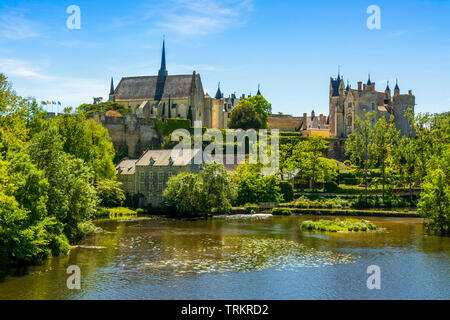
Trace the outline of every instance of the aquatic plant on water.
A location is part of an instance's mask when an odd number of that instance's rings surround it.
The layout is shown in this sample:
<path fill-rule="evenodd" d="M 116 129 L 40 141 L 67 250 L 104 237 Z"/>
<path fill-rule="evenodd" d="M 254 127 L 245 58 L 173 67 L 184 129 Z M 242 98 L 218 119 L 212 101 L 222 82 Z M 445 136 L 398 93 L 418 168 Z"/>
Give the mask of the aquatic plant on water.
<path fill-rule="evenodd" d="M 302 223 L 301 227 L 303 230 L 316 231 L 341 232 L 356 232 L 363 231 L 361 232 L 376 230 L 377 227 L 372 223 L 366 220 L 350 219 L 340 220 L 339 218 L 334 220 L 305 221 Z"/>

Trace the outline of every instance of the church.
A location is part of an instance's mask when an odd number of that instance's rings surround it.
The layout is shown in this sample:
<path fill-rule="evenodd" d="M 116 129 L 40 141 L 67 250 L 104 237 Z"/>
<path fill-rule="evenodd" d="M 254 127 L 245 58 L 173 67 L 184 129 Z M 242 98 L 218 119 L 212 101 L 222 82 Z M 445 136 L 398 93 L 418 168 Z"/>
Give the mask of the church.
<path fill-rule="evenodd" d="M 133 114 L 140 118 L 156 118 L 164 120 L 176 118 L 180 119 L 190 119 L 193 125 L 200 120 L 203 127 L 218 129 L 226 129 L 229 118 L 233 109 L 244 96 L 238 98 L 233 94 L 229 98 L 225 98 L 219 86 L 216 95 L 212 97 L 204 91 L 200 74 L 196 73 L 180 75 L 169 75 L 166 65 L 166 51 L 165 40 L 163 42 L 161 66 L 157 76 L 149 76 L 127 77 L 122 78 L 117 87 L 114 87 L 114 82 L 111 78 L 111 88 L 109 96 L 109 101 L 118 102 L 122 103 L 133 110 Z"/>

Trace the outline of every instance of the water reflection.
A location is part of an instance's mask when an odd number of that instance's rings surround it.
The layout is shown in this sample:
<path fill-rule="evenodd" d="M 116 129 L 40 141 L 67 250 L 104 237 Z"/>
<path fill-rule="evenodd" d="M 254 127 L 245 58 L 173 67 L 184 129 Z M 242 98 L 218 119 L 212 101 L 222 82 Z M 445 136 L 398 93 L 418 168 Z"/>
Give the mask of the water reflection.
<path fill-rule="evenodd" d="M 301 221 L 319 218 L 306 216 L 302 217 L 272 217 L 265 219 L 216 219 L 205 221 L 180 221 L 161 218 L 115 220 L 102 220 L 97 223 L 104 231 L 88 238 L 83 245 L 97 247 L 97 249 L 76 249 L 71 251 L 70 255 L 45 261 L 42 265 L 19 269 L 11 269 L 0 281 L 0 299 L 242 299 L 353 299 L 450 298 L 450 239 L 424 235 L 422 222 L 417 219 L 397 219 L 367 218 L 387 232 L 359 233 L 317 233 L 301 232 L 300 227 Z M 378 264 L 383 271 L 383 288 L 380 292 L 368 291 L 365 285 L 367 265 Z M 66 268 L 71 265 L 78 265 L 82 272 L 82 291 L 71 291 L 66 288 Z"/>

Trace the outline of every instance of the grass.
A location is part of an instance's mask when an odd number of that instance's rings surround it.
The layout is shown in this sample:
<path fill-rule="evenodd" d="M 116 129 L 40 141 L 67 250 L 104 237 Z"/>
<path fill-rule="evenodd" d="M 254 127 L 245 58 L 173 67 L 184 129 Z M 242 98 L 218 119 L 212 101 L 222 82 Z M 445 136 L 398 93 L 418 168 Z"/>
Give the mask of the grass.
<path fill-rule="evenodd" d="M 118 207 L 114 208 L 103 208 L 99 209 L 98 216 L 99 217 L 106 217 L 112 218 L 119 217 L 134 216 L 138 215 L 139 212 L 137 212 L 139 209 L 135 211 L 129 208 L 121 207 Z"/>
<path fill-rule="evenodd" d="M 306 221 L 303 222 L 301 227 L 303 230 L 316 231 L 341 232 L 357 232 L 361 231 L 364 232 L 372 230 L 376 230 L 376 226 L 367 220 L 349 219 L 342 220 L 338 219 L 333 220 Z"/>
<path fill-rule="evenodd" d="M 292 213 L 290 209 L 288 208 L 274 208 L 272 211 L 272 215 L 277 215 L 288 216 L 292 215 Z"/>

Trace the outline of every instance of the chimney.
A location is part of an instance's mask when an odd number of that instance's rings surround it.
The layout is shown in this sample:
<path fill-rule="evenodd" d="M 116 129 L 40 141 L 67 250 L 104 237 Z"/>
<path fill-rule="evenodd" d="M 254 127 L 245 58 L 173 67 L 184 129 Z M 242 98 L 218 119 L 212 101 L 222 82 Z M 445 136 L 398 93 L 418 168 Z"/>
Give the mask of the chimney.
<path fill-rule="evenodd" d="M 371 87 L 371 91 L 375 91 L 375 82 L 372 82 Z"/>
<path fill-rule="evenodd" d="M 366 91 L 367 89 L 367 85 L 365 84 L 363 84 L 363 91 Z"/>
<path fill-rule="evenodd" d="M 411 97 L 412 95 L 412 90 L 409 90 L 408 93 Z"/>
<path fill-rule="evenodd" d="M 358 83 L 358 91 L 361 91 L 362 89 L 362 83 L 360 80 Z"/>
<path fill-rule="evenodd" d="M 303 116 L 303 126 L 306 130 L 307 124 L 307 113 L 304 113 Z"/>
<path fill-rule="evenodd" d="M 319 118 L 321 123 L 324 124 L 325 122 L 324 115 L 322 114 L 320 114 Z"/>

